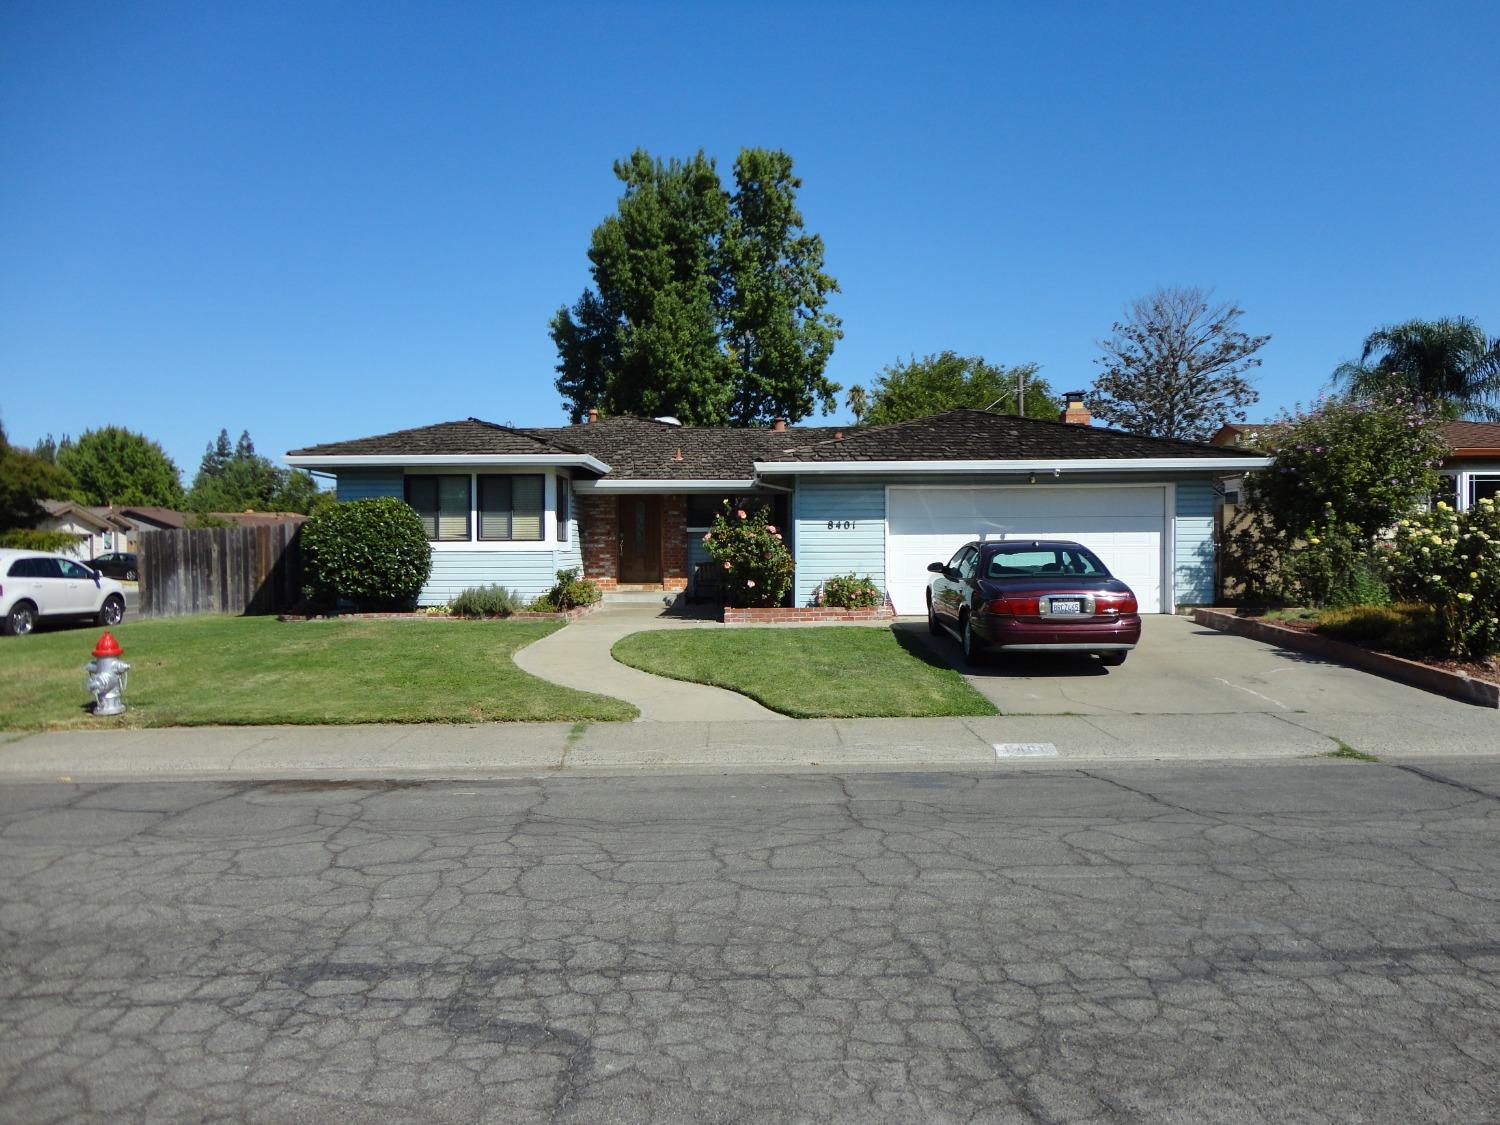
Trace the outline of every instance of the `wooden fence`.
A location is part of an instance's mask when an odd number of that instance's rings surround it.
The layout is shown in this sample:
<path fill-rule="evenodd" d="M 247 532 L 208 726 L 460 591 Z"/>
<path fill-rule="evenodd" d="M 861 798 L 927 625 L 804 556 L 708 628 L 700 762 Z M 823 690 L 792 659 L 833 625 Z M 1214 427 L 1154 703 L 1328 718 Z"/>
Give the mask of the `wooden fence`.
<path fill-rule="evenodd" d="M 139 538 L 141 617 L 163 617 L 196 614 L 264 615 L 284 611 L 302 599 L 303 568 L 300 541 L 301 522 L 288 522 L 264 526 L 144 531 Z"/>

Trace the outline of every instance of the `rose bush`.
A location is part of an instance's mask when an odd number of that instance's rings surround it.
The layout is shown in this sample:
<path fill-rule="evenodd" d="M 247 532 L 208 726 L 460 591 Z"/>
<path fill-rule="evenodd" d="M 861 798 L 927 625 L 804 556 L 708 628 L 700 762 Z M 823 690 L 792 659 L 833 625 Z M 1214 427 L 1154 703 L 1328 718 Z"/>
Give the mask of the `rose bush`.
<path fill-rule="evenodd" d="M 824 581 L 815 595 L 817 604 L 840 608 L 874 608 L 884 605 L 885 598 L 879 587 L 867 576 L 861 577 L 851 572 L 847 575 L 831 577 Z"/>
<path fill-rule="evenodd" d="M 1500 650 L 1500 507 L 1487 497 L 1465 512 L 1458 512 L 1442 501 L 1431 511 L 1400 520 L 1394 537 L 1381 543 L 1378 550 L 1386 558 L 1392 593 L 1405 600 L 1430 604 L 1438 615 L 1447 652 L 1454 658 L 1481 661 Z"/>
<path fill-rule="evenodd" d="M 782 533 L 770 520 L 769 508 L 762 508 L 751 515 L 743 508 L 732 508 L 727 504 L 702 539 L 711 559 L 721 566 L 726 603 L 734 607 L 779 606 L 792 588 L 794 561 L 785 544 Z"/>

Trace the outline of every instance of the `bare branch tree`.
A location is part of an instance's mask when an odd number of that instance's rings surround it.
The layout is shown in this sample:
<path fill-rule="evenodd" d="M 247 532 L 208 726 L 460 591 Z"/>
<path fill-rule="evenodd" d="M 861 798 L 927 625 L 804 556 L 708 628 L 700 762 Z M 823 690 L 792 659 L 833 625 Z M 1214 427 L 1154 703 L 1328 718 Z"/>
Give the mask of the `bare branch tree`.
<path fill-rule="evenodd" d="M 1237 327 L 1243 310 L 1231 302 L 1210 303 L 1211 293 L 1196 287 L 1160 288 L 1128 306 L 1126 319 L 1113 323 L 1111 338 L 1097 342 L 1104 354 L 1095 360 L 1104 370 L 1086 399 L 1092 415 L 1105 422 L 1147 436 L 1207 440 L 1224 422 L 1245 420 L 1245 409 L 1260 397 L 1244 374 L 1262 363 L 1255 355 L 1271 336 L 1250 336 Z"/>

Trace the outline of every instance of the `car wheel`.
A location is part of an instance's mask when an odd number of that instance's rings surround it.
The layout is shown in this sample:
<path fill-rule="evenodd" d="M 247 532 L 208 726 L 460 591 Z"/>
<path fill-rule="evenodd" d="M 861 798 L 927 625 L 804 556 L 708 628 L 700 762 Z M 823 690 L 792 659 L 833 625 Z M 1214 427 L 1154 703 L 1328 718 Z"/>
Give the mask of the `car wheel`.
<path fill-rule="evenodd" d="M 125 610 L 124 600 L 117 595 L 112 595 L 105 600 L 96 616 L 96 623 L 100 626 L 116 626 L 122 621 Z"/>
<path fill-rule="evenodd" d="M 133 568 L 127 568 L 124 573 L 124 580 L 129 581 L 136 581 L 138 578 L 138 572 Z"/>
<path fill-rule="evenodd" d="M 961 642 L 964 659 L 970 666 L 978 666 L 984 662 L 984 654 L 974 633 L 970 615 L 965 613 L 961 620 Z"/>
<path fill-rule="evenodd" d="M 943 628 L 936 614 L 930 593 L 927 598 L 928 624 L 929 633 L 934 636 L 941 635 Z"/>
<path fill-rule="evenodd" d="M 1122 665 L 1125 661 L 1128 653 L 1124 651 L 1111 651 L 1099 653 L 1099 660 L 1102 665 L 1108 667 L 1114 667 Z"/>
<path fill-rule="evenodd" d="M 7 635 L 27 635 L 34 630 L 37 616 L 35 606 L 30 602 L 18 601 L 0 623 L 0 631 Z"/>

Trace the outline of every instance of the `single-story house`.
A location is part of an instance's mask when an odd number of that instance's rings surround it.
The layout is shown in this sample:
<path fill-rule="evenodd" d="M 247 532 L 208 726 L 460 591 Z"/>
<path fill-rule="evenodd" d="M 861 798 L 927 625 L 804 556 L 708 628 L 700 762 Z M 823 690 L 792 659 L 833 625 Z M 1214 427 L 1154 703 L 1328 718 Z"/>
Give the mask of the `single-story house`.
<path fill-rule="evenodd" d="M 805 427 L 718 428 L 681 426 L 675 420 L 615 416 L 562 427 L 514 428 L 471 418 L 290 451 L 288 465 L 335 475 L 339 500 L 379 496 L 402 497 L 419 512 L 432 542 L 433 569 L 419 601 L 439 605 L 469 586 L 500 584 L 530 596 L 549 588 L 558 569 L 578 567 L 604 589 L 691 590 L 707 555 L 701 538 L 726 500 L 769 504 L 796 558 L 793 605 L 809 605 L 824 579 L 849 572 L 872 577 L 902 614 L 925 613 L 926 566 L 973 538 L 1068 537 L 1086 543 L 1135 589 L 1144 612 L 1163 612 L 1213 600 L 1215 487 L 1220 477 L 1267 465 L 1265 458 L 1194 442 L 1149 438 L 1091 425 L 1080 395 L 1071 395 L 1062 420 L 1044 420 L 962 409 L 891 425 L 861 428 Z"/>
<path fill-rule="evenodd" d="M 1439 423 L 1440 433 L 1453 450 L 1443 461 L 1438 471 L 1445 481 L 1434 499 L 1445 499 L 1460 510 L 1466 510 L 1480 499 L 1500 497 L 1500 423 L 1452 420 Z M 1273 423 L 1231 423 L 1223 426 L 1211 439 L 1212 444 L 1232 448 L 1251 444 L 1257 432 L 1271 427 Z M 1227 486 L 1229 502 L 1236 502 L 1239 481 L 1230 481 Z"/>
<path fill-rule="evenodd" d="M 91 559 L 110 551 L 127 551 L 132 549 L 135 525 L 117 510 L 108 507 L 83 505 L 72 501 L 44 499 L 38 502 L 47 515 L 38 523 L 38 530 L 63 533 L 79 537 L 74 546 L 62 552 L 83 560 Z"/>

